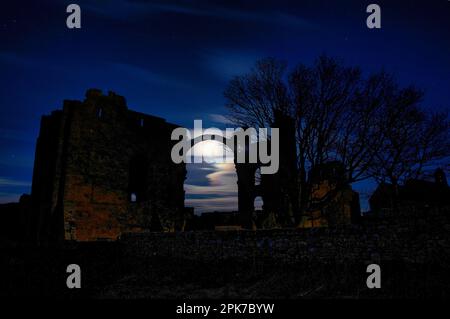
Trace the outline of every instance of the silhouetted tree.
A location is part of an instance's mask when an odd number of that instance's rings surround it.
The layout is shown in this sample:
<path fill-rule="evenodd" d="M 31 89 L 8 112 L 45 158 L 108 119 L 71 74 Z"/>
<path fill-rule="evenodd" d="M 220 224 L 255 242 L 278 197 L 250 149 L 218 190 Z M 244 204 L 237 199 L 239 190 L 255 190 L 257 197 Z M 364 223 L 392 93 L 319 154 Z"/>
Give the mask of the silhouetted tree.
<path fill-rule="evenodd" d="M 284 76 L 286 69 L 286 64 L 271 58 L 267 58 L 256 62 L 255 67 L 247 74 L 233 78 L 226 89 L 224 94 L 227 100 L 227 107 L 230 111 L 230 119 L 239 126 L 244 127 L 271 127 L 274 120 L 274 111 L 277 109 L 286 111 L 289 106 L 289 100 L 286 86 L 284 80 Z"/>
<path fill-rule="evenodd" d="M 321 55 L 311 67 L 300 64 L 288 73 L 285 63 L 269 58 L 257 62 L 252 70 L 247 74 L 235 77 L 229 84 L 225 91 L 226 105 L 230 111 L 229 117 L 236 125 L 251 127 L 270 127 L 273 123 L 275 110 L 280 110 L 294 118 L 296 123 L 297 157 L 298 162 L 300 199 L 299 208 L 303 211 L 307 209 L 313 185 L 308 173 L 326 162 L 338 160 L 345 168 L 342 185 L 373 177 L 378 181 L 390 180 L 393 184 L 404 178 L 417 176 L 438 160 L 445 160 L 450 154 L 448 117 L 444 114 L 427 115 L 419 106 L 423 93 L 414 87 L 400 89 L 389 74 L 382 72 L 363 77 L 360 69 L 355 67 L 347 67 L 335 59 Z M 333 197 L 332 191 L 328 197 Z"/>
<path fill-rule="evenodd" d="M 419 104 L 423 94 L 415 88 L 408 88 L 398 92 L 394 100 L 383 113 L 384 123 L 383 127 L 382 144 L 369 170 L 371 175 L 379 182 L 389 182 L 395 186 L 411 178 L 417 178 L 423 175 L 430 175 L 430 170 L 434 170 L 438 166 L 445 165 L 448 160 L 450 152 L 450 122 L 446 113 L 427 113 L 420 109 Z"/>
<path fill-rule="evenodd" d="M 324 204 L 338 191 L 340 185 L 344 185 L 364 179 L 368 177 L 368 170 L 379 147 L 381 132 L 381 127 L 377 115 L 384 104 L 384 92 L 389 85 L 387 77 L 383 74 L 374 75 L 365 81 L 361 76 L 361 71 L 357 68 L 345 67 L 333 59 L 323 56 L 318 59 L 313 67 L 299 65 L 289 74 L 289 90 L 291 98 L 291 109 L 296 121 L 298 148 L 298 160 L 300 191 L 300 207 L 304 210 L 308 205 L 312 187 L 312 180 L 308 179 L 308 173 L 327 162 L 336 160 L 342 162 L 346 171 L 343 175 L 339 185 L 323 199 Z"/>

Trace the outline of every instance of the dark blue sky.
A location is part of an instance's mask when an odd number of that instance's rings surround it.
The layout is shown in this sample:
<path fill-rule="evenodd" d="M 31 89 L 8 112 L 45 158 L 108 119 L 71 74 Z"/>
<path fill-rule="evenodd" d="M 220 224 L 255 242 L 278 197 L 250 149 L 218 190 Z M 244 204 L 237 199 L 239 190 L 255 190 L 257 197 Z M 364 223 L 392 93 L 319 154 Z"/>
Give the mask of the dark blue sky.
<path fill-rule="evenodd" d="M 40 1 L 12 1 L 1 4 L 0 17 L 0 202 L 15 200 L 21 193 L 30 191 L 34 150 L 41 115 L 61 107 L 63 99 L 82 99 L 87 88 L 95 87 L 105 90 L 112 90 L 126 97 L 131 109 L 160 116 L 186 127 L 192 127 L 194 119 L 203 119 L 206 125 L 220 126 L 216 115 L 225 113 L 222 93 L 229 79 L 248 70 L 257 58 L 272 56 L 286 60 L 292 66 L 298 62 L 309 64 L 319 55 L 323 53 L 340 58 L 347 64 L 360 66 L 367 72 L 383 69 L 393 73 L 401 84 L 414 84 L 426 90 L 424 106 L 431 110 L 448 109 L 450 98 L 450 0 L 421 1 L 279 1 L 150 1 L 128 0 L 93 1 Z M 188 202 L 203 210 L 235 207 L 235 187 L 231 171 L 206 164 L 203 169 L 189 168 L 188 190 L 193 190 Z M 366 26 L 366 5 L 375 2 L 382 7 L 382 30 L 369 30 Z M 71 3 L 79 3 L 82 13 L 82 30 L 67 30 L 65 7 Z M 357 186 L 364 195 L 372 190 L 367 182 Z"/>

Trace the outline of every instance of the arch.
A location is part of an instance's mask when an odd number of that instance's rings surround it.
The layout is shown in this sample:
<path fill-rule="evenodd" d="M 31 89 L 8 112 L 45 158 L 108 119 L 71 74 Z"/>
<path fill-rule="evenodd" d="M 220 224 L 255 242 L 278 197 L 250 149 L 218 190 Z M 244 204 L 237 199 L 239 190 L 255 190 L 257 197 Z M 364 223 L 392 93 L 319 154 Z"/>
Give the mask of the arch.
<path fill-rule="evenodd" d="M 148 160 L 146 156 L 142 154 L 137 154 L 131 158 L 129 166 L 128 195 L 129 201 L 133 203 L 137 203 L 145 200 L 146 189 L 147 185 L 148 163 Z"/>
<path fill-rule="evenodd" d="M 257 211 L 262 211 L 264 207 L 264 202 L 262 196 L 259 196 L 259 195 L 255 197 L 254 202 L 254 210 Z"/>
<path fill-rule="evenodd" d="M 237 155 L 235 151 L 237 146 L 237 140 L 238 136 L 234 135 L 230 137 L 226 137 L 221 135 L 211 134 L 204 134 L 190 139 L 190 152 L 195 146 L 206 142 L 221 143 L 229 147 L 231 152 L 233 152 L 233 160 L 237 177 L 237 182 L 238 188 L 237 192 L 238 198 L 238 204 L 239 220 L 242 227 L 248 229 L 254 229 L 256 220 L 254 218 L 255 208 L 263 210 L 263 201 L 260 182 L 261 178 L 258 178 L 258 184 L 255 183 L 255 176 L 257 169 L 259 172 L 258 177 L 260 174 L 260 169 L 261 165 L 258 161 L 255 163 L 248 161 L 249 157 L 248 152 L 249 148 L 248 145 L 252 142 L 249 136 L 245 136 L 245 143 L 246 161 L 243 163 L 237 163 Z M 258 147 L 258 142 L 254 142 L 256 147 Z"/>

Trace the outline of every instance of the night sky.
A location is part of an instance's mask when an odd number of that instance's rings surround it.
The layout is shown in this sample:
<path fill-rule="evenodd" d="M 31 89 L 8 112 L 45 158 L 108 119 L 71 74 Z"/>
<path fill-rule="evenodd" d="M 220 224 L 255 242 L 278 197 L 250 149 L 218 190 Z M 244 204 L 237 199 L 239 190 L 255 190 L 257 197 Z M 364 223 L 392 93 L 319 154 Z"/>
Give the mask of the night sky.
<path fill-rule="evenodd" d="M 402 85 L 413 84 L 425 90 L 424 107 L 430 110 L 444 110 L 450 107 L 450 0 L 424 1 L 287 1 L 157 1 L 121 0 L 97 1 L 41 1 L 2 1 L 0 10 L 0 202 L 16 201 L 21 193 L 30 193 L 35 144 L 41 116 L 61 107 L 63 99 L 83 99 L 86 90 L 93 87 L 113 91 L 126 97 L 130 109 L 163 117 L 168 121 L 192 128 L 194 119 L 202 119 L 205 126 L 226 127 L 221 115 L 225 114 L 223 91 L 231 77 L 247 72 L 257 59 L 270 56 L 286 60 L 291 67 L 298 62 L 311 64 L 317 56 L 324 53 L 342 59 L 346 65 L 357 65 L 367 72 L 383 69 L 394 74 Z M 236 209 L 235 171 L 229 165 L 196 165 L 189 165 L 186 204 L 195 206 L 197 211 Z M 371 3 L 380 4 L 382 11 L 382 30 L 369 30 L 366 26 L 366 6 Z M 69 30 L 66 26 L 66 6 L 72 2 L 81 6 L 82 28 Z M 355 186 L 361 193 L 364 210 L 365 199 L 372 189 L 372 183 L 365 182 Z"/>

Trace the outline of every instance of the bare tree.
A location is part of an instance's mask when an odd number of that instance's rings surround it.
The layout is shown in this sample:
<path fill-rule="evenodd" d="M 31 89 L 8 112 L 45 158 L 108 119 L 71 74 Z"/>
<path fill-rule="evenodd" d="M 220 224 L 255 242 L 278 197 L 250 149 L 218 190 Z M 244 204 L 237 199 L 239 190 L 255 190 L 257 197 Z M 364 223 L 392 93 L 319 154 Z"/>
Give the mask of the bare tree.
<path fill-rule="evenodd" d="M 292 112 L 295 116 L 297 133 L 300 200 L 300 206 L 303 211 L 308 207 L 314 181 L 308 178 L 308 173 L 314 170 L 327 162 L 337 160 L 343 163 L 346 170 L 341 181 L 342 186 L 367 177 L 368 162 L 373 158 L 372 149 L 377 148 L 373 144 L 380 139 L 372 138 L 380 133 L 370 116 L 377 112 L 380 102 L 372 103 L 379 94 L 372 86 L 382 85 L 383 77 L 374 78 L 366 82 L 361 77 L 361 71 L 357 68 L 345 67 L 333 59 L 323 56 L 318 59 L 313 67 L 299 65 L 290 73 L 289 84 Z M 338 191 L 340 185 L 336 185 L 335 192 L 331 192 L 323 198 L 324 205 Z"/>
<path fill-rule="evenodd" d="M 382 146 L 376 154 L 376 158 L 370 169 L 370 174 L 379 182 L 388 182 L 396 186 L 408 179 L 420 177 L 424 174 L 428 174 L 438 166 L 444 166 L 448 163 L 450 154 L 450 122 L 446 113 L 434 113 L 428 114 L 418 107 L 424 93 L 411 87 L 398 91 L 392 102 L 386 108 L 382 114 L 384 120 L 382 140 Z"/>
<path fill-rule="evenodd" d="M 286 68 L 286 64 L 278 61 L 273 58 L 267 58 L 257 62 L 255 66 L 250 73 L 240 76 L 238 76 L 231 80 L 224 93 L 227 103 L 227 107 L 230 111 L 229 119 L 241 127 L 269 127 L 273 124 L 274 116 L 274 110 L 279 109 L 287 109 L 289 103 L 287 93 L 287 89 L 283 79 Z"/>
<path fill-rule="evenodd" d="M 275 110 L 279 110 L 295 119 L 296 128 L 298 179 L 300 194 L 299 210 L 307 210 L 312 190 L 312 182 L 309 177 L 309 172 L 329 161 L 340 161 L 345 169 L 343 185 L 369 178 L 396 183 L 405 178 L 418 176 L 438 160 L 447 161 L 450 154 L 449 139 L 449 122 L 446 114 L 427 115 L 419 106 L 424 93 L 413 87 L 400 89 L 391 76 L 383 71 L 364 78 L 359 68 L 345 66 L 337 60 L 321 55 L 311 67 L 300 64 L 288 73 L 286 64 L 270 58 L 259 61 L 249 74 L 236 77 L 230 82 L 225 94 L 230 112 L 229 118 L 239 126 L 266 127 L 273 125 Z"/>

